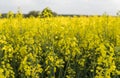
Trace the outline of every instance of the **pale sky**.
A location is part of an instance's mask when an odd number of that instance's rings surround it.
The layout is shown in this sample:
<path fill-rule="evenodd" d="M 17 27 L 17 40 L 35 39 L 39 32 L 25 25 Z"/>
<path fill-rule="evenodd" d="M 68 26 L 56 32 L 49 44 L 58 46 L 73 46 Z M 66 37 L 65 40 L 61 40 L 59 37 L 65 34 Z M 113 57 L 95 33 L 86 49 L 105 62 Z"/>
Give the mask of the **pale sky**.
<path fill-rule="evenodd" d="M 19 7 L 20 7 L 23 13 L 28 13 L 30 11 L 34 10 L 39 11 L 41 11 L 46 7 L 52 8 L 50 9 L 52 10 L 59 14 L 82 14 L 89 15 L 87 14 L 92 15 L 100 15 L 106 12 L 107 14 L 111 15 L 115 15 L 117 11 L 118 12 L 120 9 L 120 0 L 1 0 L 0 3 L 0 13 L 7 13 L 9 11 L 17 12 L 18 8 Z"/>

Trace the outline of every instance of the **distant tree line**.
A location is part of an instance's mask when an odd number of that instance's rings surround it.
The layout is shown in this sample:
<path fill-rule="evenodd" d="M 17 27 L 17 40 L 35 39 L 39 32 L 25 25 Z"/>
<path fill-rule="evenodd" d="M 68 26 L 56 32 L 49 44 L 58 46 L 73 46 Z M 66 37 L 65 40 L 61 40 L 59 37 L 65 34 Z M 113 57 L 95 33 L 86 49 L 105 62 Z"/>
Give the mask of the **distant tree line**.
<path fill-rule="evenodd" d="M 67 17 L 68 16 L 72 17 L 77 16 L 77 17 L 84 16 L 88 17 L 93 16 L 95 15 L 81 15 L 67 14 L 57 14 L 57 13 L 52 11 L 49 7 L 44 8 L 42 11 L 34 11 L 34 10 L 29 12 L 28 14 L 23 14 L 19 11 L 15 14 L 11 11 L 10 11 L 7 13 L 0 14 L 0 18 L 4 18 L 13 17 L 22 16 L 26 18 L 29 17 L 42 17 L 40 18 L 51 17 L 62 16 Z M 118 16 L 120 16 L 120 11 L 119 11 L 115 14 Z M 98 15 L 96 16 L 100 16 L 102 15 Z M 103 15 L 104 15 L 104 14 L 103 13 Z"/>
<path fill-rule="evenodd" d="M 7 13 L 0 14 L 0 17 L 3 18 L 12 17 L 16 17 L 18 15 L 23 15 L 23 17 L 43 17 L 41 18 L 48 17 L 53 17 L 57 16 L 57 13 L 52 11 L 50 8 L 46 7 L 46 8 L 42 10 L 44 11 L 39 12 L 41 11 L 31 11 L 27 14 L 22 14 L 19 10 L 18 13 L 15 14 L 11 11 L 10 11 Z"/>
<path fill-rule="evenodd" d="M 42 12 L 38 11 L 30 11 L 27 15 L 26 13 L 25 17 L 35 16 L 33 17 L 50 17 L 57 16 L 57 13 L 54 12 L 49 8 L 48 7 L 44 9 L 43 10 Z"/>

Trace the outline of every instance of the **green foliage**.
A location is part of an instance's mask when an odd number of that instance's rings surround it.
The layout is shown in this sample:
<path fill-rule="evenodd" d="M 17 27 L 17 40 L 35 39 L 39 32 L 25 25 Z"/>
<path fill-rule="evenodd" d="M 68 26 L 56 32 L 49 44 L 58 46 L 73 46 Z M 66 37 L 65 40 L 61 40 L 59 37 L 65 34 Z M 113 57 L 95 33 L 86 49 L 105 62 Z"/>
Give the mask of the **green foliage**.
<path fill-rule="evenodd" d="M 43 9 L 43 11 L 41 13 L 41 17 L 50 17 L 54 16 L 55 12 L 54 14 L 51 9 L 47 7 L 48 8 Z"/>
<path fill-rule="evenodd" d="M 38 11 L 30 11 L 27 15 L 28 17 L 32 16 L 36 17 L 40 16 L 40 12 Z"/>

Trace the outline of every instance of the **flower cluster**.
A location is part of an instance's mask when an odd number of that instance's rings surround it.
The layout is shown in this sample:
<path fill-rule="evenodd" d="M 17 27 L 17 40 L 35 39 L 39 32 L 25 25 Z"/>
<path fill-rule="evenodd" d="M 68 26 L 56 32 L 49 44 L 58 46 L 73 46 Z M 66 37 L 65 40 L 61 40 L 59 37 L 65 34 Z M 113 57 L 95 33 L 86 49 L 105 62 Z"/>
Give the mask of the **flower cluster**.
<path fill-rule="evenodd" d="M 43 18 L 37 17 L 23 18 L 21 14 L 19 14 L 15 17 L 12 16 L 11 12 L 9 15 L 8 13 L 8 18 L 4 18 L 0 19 L 0 78 L 119 78 L 120 76 L 120 22 L 120 17 L 104 16 L 103 16 L 97 17 L 99 16 L 87 17 L 83 16 L 79 17 L 60 17 L 62 16 L 54 17 Z"/>

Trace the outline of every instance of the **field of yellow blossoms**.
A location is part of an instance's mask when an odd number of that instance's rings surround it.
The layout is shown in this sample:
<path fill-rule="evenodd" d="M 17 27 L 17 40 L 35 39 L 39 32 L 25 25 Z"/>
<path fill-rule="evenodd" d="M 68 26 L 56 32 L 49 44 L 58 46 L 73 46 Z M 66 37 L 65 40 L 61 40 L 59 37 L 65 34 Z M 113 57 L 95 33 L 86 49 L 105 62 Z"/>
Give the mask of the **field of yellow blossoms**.
<path fill-rule="evenodd" d="M 0 21 L 0 78 L 120 78 L 120 17 L 116 17 L 104 15 L 99 17 L 97 16 L 93 16 L 87 17 L 83 16 L 79 17 L 63 17 L 61 16 L 57 17 L 43 18 L 37 17 L 23 18 L 22 15 L 19 15 L 15 17 L 9 16 L 6 18 L 1 18 Z"/>

